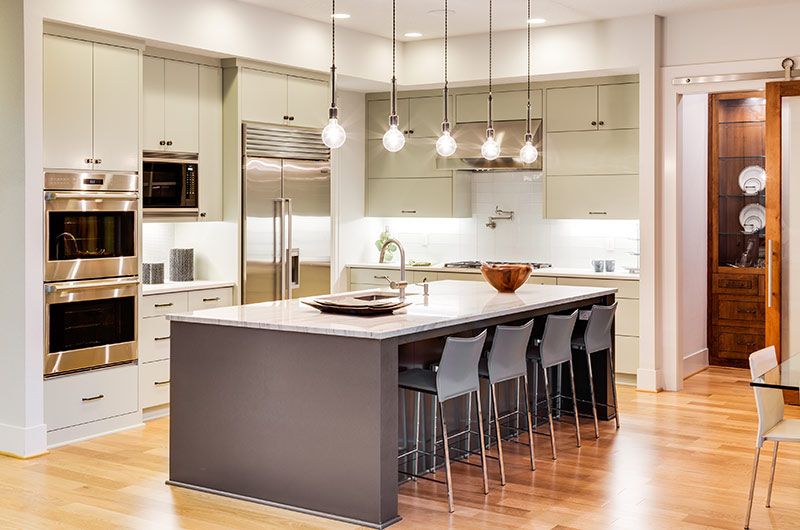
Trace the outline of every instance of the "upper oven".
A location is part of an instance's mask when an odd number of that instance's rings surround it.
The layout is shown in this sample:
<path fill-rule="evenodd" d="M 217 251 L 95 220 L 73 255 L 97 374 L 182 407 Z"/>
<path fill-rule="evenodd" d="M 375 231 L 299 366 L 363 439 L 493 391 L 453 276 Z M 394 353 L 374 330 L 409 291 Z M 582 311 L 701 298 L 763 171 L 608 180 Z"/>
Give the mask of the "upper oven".
<path fill-rule="evenodd" d="M 199 211 L 198 198 L 198 156 L 194 153 L 173 153 L 151 152 L 145 151 L 143 159 L 143 209 L 146 215 L 154 214 L 161 215 L 197 215 Z"/>
<path fill-rule="evenodd" d="M 139 207 L 138 180 L 136 174 L 123 174 L 50 172 L 45 174 L 45 185 L 47 189 L 44 193 L 45 261 L 44 282 L 138 275 L 138 211 Z"/>

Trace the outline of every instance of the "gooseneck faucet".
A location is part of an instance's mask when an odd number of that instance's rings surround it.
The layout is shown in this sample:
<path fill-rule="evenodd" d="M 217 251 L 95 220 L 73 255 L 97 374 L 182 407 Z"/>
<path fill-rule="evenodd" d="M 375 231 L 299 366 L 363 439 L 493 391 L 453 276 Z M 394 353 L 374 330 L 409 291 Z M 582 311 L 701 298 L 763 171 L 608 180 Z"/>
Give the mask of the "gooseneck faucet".
<path fill-rule="evenodd" d="M 401 264 L 400 265 L 400 281 L 396 282 L 392 280 L 387 276 L 383 276 L 389 283 L 390 289 L 399 289 L 401 302 L 405 300 L 405 291 L 408 284 L 406 280 L 406 262 L 404 249 L 401 243 L 397 240 L 393 238 L 388 238 L 383 244 L 380 251 L 379 264 L 384 262 L 385 253 L 388 247 L 393 244 L 399 248 Z"/>

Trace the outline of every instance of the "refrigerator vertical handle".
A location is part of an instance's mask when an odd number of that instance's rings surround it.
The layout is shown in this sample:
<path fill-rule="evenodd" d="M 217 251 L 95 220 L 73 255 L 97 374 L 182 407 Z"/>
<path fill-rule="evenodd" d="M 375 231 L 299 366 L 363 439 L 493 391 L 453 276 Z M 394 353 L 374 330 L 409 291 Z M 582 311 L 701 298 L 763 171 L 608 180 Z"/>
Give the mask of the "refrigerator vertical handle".
<path fill-rule="evenodd" d="M 286 244 L 286 238 L 285 219 L 286 215 L 285 202 L 284 198 L 275 198 L 274 202 L 277 210 L 276 217 L 280 219 L 279 224 L 279 234 L 277 238 L 273 237 L 273 242 L 278 241 L 276 251 L 274 254 L 278 261 L 277 267 L 278 267 L 277 275 L 279 279 L 278 300 L 284 300 L 286 297 L 286 256 L 285 252 Z M 276 230 L 277 224 L 273 224 L 273 229 Z"/>
<path fill-rule="evenodd" d="M 287 271 L 286 276 L 286 287 L 287 299 L 292 299 L 292 290 L 295 285 L 294 263 L 295 263 L 293 251 L 292 231 L 293 227 L 292 204 L 292 198 L 286 198 L 285 200 L 287 215 L 286 213 L 287 223 L 287 241 L 284 250 L 286 257 L 285 262 L 285 267 Z"/>

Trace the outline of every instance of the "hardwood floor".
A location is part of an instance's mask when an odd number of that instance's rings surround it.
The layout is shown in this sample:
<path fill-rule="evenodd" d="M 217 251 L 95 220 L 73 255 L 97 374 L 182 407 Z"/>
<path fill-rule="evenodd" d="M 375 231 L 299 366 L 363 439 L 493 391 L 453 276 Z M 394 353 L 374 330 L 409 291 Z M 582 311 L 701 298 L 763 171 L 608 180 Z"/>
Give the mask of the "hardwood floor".
<path fill-rule="evenodd" d="M 642 394 L 626 387 L 620 387 L 621 429 L 615 432 L 612 422 L 601 424 L 601 439 L 594 439 L 590 420 L 583 423 L 583 448 L 574 447 L 574 427 L 565 423 L 558 427 L 559 460 L 552 462 L 547 438 L 536 437 L 537 471 L 529 471 L 526 446 L 505 444 L 507 485 L 501 489 L 496 464 L 490 461 L 490 495 L 482 495 L 480 469 L 453 464 L 456 513 L 448 515 L 445 486 L 423 480 L 400 486 L 400 513 L 405 519 L 395 528 L 444 527 L 473 528 L 610 529 L 742 528 L 756 433 L 755 404 L 744 369 L 712 368 L 689 379 L 681 393 Z M 282 510 L 167 486 L 168 420 L 158 419 L 141 428 L 54 450 L 47 456 L 25 461 L 0 456 L 0 528 L 38 529 L 175 528 L 209 529 L 254 528 L 344 528 L 348 525 Z M 779 457 L 771 508 L 765 509 L 764 502 L 772 446 L 763 452 L 750 528 L 800 528 L 800 448 L 783 444 Z M 800 410 L 792 408 L 787 415 L 800 418 Z"/>

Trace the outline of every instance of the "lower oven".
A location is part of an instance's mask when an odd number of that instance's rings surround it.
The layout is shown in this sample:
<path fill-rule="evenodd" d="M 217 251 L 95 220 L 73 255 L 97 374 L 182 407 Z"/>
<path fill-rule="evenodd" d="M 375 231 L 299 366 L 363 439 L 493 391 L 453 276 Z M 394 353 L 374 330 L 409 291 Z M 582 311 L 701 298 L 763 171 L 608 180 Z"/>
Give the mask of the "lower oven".
<path fill-rule="evenodd" d="M 45 334 L 44 377 L 135 361 L 137 357 L 138 309 L 138 277 L 122 277 L 110 279 L 51 283 L 45 285 Z"/>

